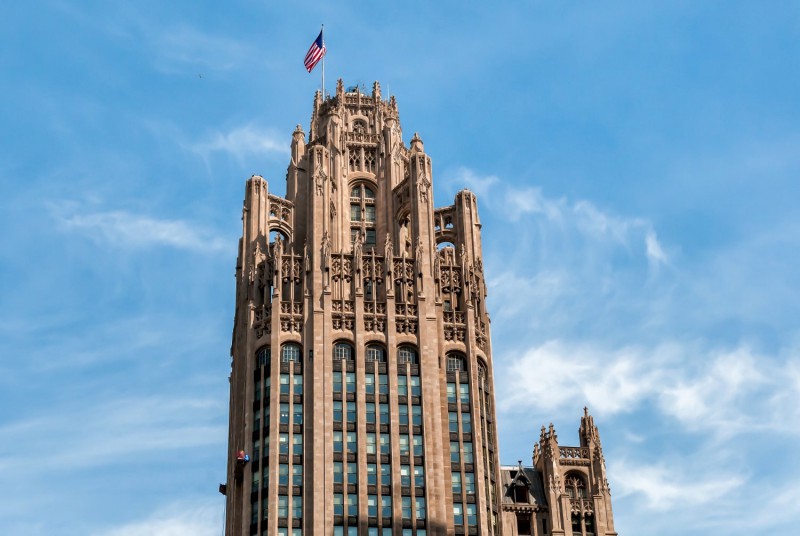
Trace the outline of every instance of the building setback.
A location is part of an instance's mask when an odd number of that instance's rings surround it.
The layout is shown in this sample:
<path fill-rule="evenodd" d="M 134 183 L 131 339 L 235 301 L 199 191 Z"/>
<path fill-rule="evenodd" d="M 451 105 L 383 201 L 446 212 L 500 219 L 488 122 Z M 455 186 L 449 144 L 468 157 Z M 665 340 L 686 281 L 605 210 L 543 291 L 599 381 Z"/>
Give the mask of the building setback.
<path fill-rule="evenodd" d="M 226 535 L 315 535 L 422 536 L 468 534 L 575 534 L 570 516 L 576 500 L 579 525 L 584 534 L 614 534 L 609 500 L 598 502 L 595 492 L 608 494 L 602 457 L 591 458 L 593 443 L 559 450 L 553 430 L 542 436 L 533 468 L 499 468 L 489 323 L 476 196 L 463 189 L 450 206 L 434 208 L 431 161 L 418 134 L 405 146 L 395 99 L 383 100 L 377 81 L 370 96 L 356 88 L 346 91 L 340 79 L 333 97 L 316 93 L 308 137 L 298 125 L 292 136 L 285 198 L 269 193 L 267 180 L 255 175 L 246 182 L 242 232 L 236 270 L 236 306 L 233 330 L 228 471 L 226 485 Z M 581 477 L 584 487 L 572 497 L 563 485 Z M 549 519 L 558 503 L 558 519 Z"/>

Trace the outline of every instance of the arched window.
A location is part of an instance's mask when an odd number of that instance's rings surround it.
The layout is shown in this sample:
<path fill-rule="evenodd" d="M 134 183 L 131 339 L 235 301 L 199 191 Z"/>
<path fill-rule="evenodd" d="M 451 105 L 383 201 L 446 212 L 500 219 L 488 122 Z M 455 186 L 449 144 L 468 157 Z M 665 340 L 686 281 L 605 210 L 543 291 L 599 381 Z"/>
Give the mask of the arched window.
<path fill-rule="evenodd" d="M 398 349 L 398 357 L 397 359 L 398 363 L 418 364 L 418 358 L 415 349 L 409 346 L 403 346 Z"/>
<path fill-rule="evenodd" d="M 573 473 L 568 475 L 565 480 L 565 493 L 572 498 L 587 498 L 588 496 L 584 479 L 579 475 Z"/>
<path fill-rule="evenodd" d="M 386 362 L 385 351 L 381 346 L 376 344 L 369 344 L 366 349 L 366 362 Z"/>
<path fill-rule="evenodd" d="M 489 380 L 488 375 L 487 368 L 483 360 L 479 358 L 477 361 L 478 367 L 478 379 L 479 387 L 485 392 L 489 393 Z"/>
<path fill-rule="evenodd" d="M 353 350 L 351 345 L 345 342 L 339 342 L 334 345 L 333 360 L 341 360 L 348 361 L 353 360 Z"/>
<path fill-rule="evenodd" d="M 281 353 L 281 362 L 301 362 L 301 348 L 299 344 L 293 343 L 288 343 L 282 346 Z"/>
<path fill-rule="evenodd" d="M 466 363 L 464 357 L 459 354 L 452 353 L 447 355 L 447 372 L 462 372 L 466 371 Z"/>
<path fill-rule="evenodd" d="M 269 368 L 271 355 L 271 350 L 269 346 L 267 346 L 260 349 L 257 353 L 257 360 L 256 367 L 260 368 L 264 367 Z"/>

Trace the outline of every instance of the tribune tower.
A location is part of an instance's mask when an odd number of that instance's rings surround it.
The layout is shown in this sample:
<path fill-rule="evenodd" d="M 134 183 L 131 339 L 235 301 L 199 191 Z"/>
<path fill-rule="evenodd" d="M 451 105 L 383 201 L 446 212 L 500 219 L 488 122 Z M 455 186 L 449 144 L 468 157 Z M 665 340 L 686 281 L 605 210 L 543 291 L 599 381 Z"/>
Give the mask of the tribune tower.
<path fill-rule="evenodd" d="M 490 338 L 476 196 L 467 190 L 459 191 L 452 205 L 434 209 L 431 161 L 418 134 L 404 144 L 395 97 L 383 100 L 378 82 L 368 95 L 356 88 L 346 91 L 340 79 L 334 96 L 316 95 L 308 136 L 298 125 L 292 137 L 285 198 L 269 193 L 267 180 L 255 175 L 246 182 L 243 223 L 236 273 L 237 286 L 232 352 L 228 478 L 223 490 L 227 499 L 226 535 L 364 535 L 423 536 L 465 534 L 498 535 L 501 512 Z"/>
<path fill-rule="evenodd" d="M 219 488 L 226 496 L 226 535 L 422 536 L 467 534 L 517 536 L 616 536 L 600 435 L 586 410 L 579 429 L 580 447 L 559 446 L 554 427 L 542 428 L 531 466 L 498 466 L 489 324 L 476 198 L 469 190 L 460 191 L 451 206 L 434 209 L 431 162 L 418 135 L 404 145 L 395 99 L 383 100 L 377 82 L 369 96 L 356 88 L 346 92 L 340 80 L 334 97 L 316 95 L 308 140 L 299 125 L 293 134 L 285 197 L 270 194 L 266 180 L 256 175 L 247 181 L 236 275 L 236 303 L 233 336 L 227 483 Z"/>

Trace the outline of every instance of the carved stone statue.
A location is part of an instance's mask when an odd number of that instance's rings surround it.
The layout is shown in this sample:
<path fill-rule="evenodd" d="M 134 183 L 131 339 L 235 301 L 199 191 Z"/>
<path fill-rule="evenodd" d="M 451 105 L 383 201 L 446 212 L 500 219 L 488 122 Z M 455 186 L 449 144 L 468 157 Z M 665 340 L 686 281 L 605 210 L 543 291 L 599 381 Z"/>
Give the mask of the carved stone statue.
<path fill-rule="evenodd" d="M 409 218 L 405 217 L 400 225 L 400 252 L 402 256 L 402 254 L 409 255 L 411 251 L 411 240 L 409 226 Z"/>
<path fill-rule="evenodd" d="M 353 251 L 355 266 L 355 271 L 358 272 L 361 270 L 362 266 L 363 239 L 361 231 L 360 233 L 359 231 L 353 244 Z"/>
<path fill-rule="evenodd" d="M 331 244 L 327 229 L 323 234 L 321 242 L 322 263 L 321 267 L 325 270 L 329 270 L 330 266 Z"/>
<path fill-rule="evenodd" d="M 422 259 L 424 252 L 424 247 L 422 242 L 421 237 L 418 237 L 417 242 L 415 249 L 415 267 L 418 275 L 422 275 Z"/>
<path fill-rule="evenodd" d="M 384 253 L 386 263 L 390 263 L 393 257 L 393 246 L 391 238 L 389 233 L 387 232 L 385 240 Z"/>

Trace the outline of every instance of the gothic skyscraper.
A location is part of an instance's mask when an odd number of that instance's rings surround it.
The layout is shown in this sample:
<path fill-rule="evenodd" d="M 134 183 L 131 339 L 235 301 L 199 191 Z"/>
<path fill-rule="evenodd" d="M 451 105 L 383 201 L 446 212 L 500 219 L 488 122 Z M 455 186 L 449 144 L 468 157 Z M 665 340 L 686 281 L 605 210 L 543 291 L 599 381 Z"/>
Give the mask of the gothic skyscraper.
<path fill-rule="evenodd" d="M 345 91 L 341 79 L 333 96 L 316 95 L 308 134 L 298 125 L 292 136 L 285 198 L 269 193 L 268 181 L 257 175 L 247 180 L 236 272 L 236 305 L 233 329 L 228 474 L 222 490 L 227 496 L 226 535 L 423 536 L 469 534 L 494 535 L 503 533 L 504 506 L 510 485 L 499 467 L 492 371 L 492 360 L 477 199 L 468 189 L 458 193 L 450 206 L 434 208 L 431 161 L 417 133 L 405 145 L 395 98 L 383 99 L 377 81 L 369 95 L 356 88 Z"/>

